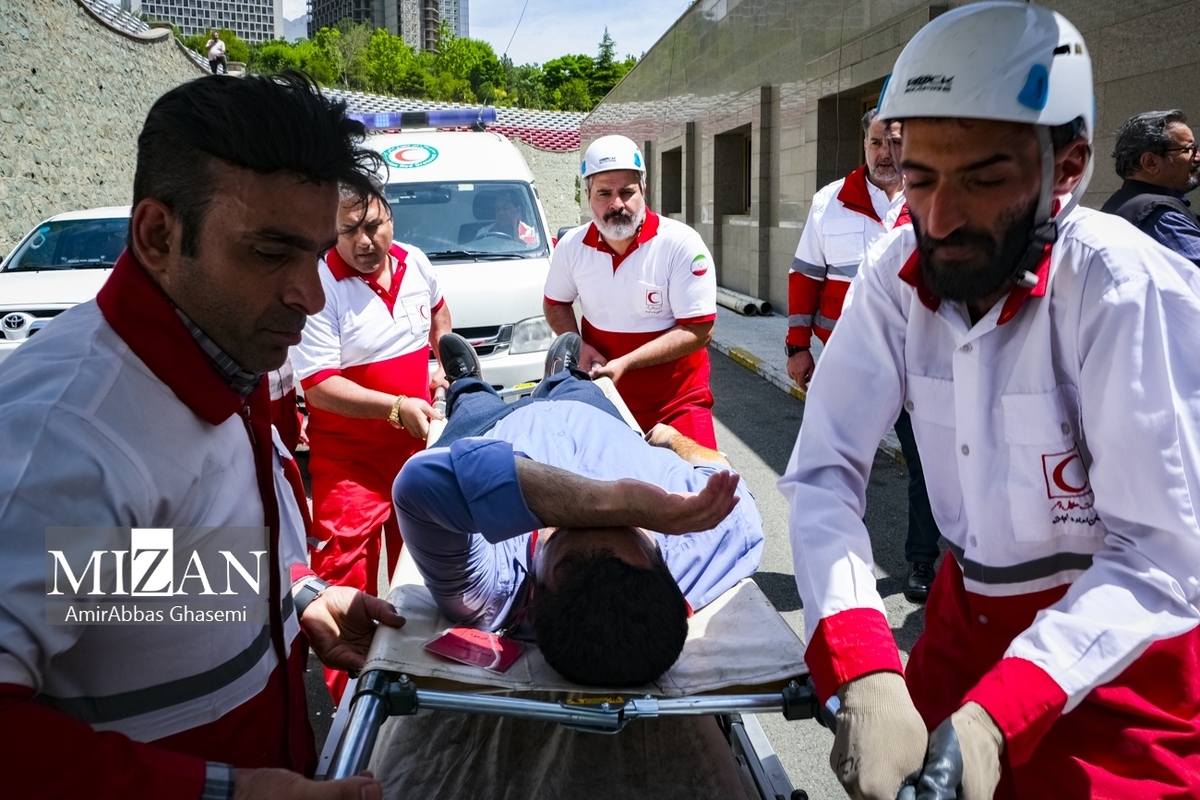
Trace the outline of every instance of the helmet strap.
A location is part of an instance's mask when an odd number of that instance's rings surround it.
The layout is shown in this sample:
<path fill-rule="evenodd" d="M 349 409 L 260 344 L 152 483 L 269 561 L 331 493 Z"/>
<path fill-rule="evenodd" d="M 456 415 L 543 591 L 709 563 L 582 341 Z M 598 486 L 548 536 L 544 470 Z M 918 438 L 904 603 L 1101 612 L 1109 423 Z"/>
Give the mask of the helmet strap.
<path fill-rule="evenodd" d="M 1053 145 L 1048 126 L 1036 125 L 1035 130 L 1038 137 L 1041 154 L 1041 164 L 1042 178 L 1034 226 L 1030 234 L 1027 248 L 1018 265 L 1014 278 L 1015 285 L 1027 289 L 1036 286 L 1038 280 L 1036 269 L 1045 251 L 1046 246 L 1055 243 L 1058 237 L 1057 217 L 1053 213 L 1055 167 Z"/>

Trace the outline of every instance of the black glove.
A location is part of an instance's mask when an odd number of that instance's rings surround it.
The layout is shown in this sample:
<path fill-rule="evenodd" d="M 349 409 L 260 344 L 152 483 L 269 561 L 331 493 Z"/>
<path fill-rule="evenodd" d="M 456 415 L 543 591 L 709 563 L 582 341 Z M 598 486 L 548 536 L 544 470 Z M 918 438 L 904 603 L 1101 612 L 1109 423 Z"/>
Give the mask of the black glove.
<path fill-rule="evenodd" d="M 905 778 L 896 800 L 991 800 L 1000 777 L 1000 760 L 1004 739 L 998 727 L 984 709 L 971 701 L 938 726 L 929 736 L 927 752 L 922 770 Z"/>

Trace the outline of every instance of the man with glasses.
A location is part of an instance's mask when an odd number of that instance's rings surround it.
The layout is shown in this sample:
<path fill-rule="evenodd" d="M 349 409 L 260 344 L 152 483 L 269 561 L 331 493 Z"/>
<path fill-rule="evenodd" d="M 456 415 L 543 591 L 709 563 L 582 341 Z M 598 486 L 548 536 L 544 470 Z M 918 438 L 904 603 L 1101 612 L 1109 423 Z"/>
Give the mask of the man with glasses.
<path fill-rule="evenodd" d="M 1200 186 L 1200 153 L 1182 110 L 1144 112 L 1128 119 L 1118 132 L 1114 153 L 1116 172 L 1125 179 L 1121 188 L 1108 199 L 1101 210 L 1123 217 L 1160 243 L 1200 266 L 1200 224 L 1185 194 Z"/>

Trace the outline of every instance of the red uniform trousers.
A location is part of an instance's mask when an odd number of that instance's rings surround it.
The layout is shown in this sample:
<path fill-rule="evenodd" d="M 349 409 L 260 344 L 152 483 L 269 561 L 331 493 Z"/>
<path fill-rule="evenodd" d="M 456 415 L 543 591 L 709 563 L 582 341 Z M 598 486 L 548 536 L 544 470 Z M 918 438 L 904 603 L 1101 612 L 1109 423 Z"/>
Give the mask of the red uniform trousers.
<path fill-rule="evenodd" d="M 312 443 L 309 465 L 313 506 L 313 534 L 318 543 L 311 551 L 311 567 L 319 577 L 333 584 L 353 587 L 378 596 L 381 543 L 386 543 L 388 576 L 393 575 L 403 540 L 393 508 L 391 490 L 397 474 L 410 456 L 425 446 L 421 440 L 402 433 L 402 437 L 388 437 L 390 448 L 381 448 L 377 441 L 365 442 L 360 450 L 346 451 L 341 443 L 334 453 L 354 458 L 332 458 L 322 455 L 319 439 Z M 347 679 L 347 673 L 326 668 L 326 683 L 336 703 L 340 701 Z"/>
<path fill-rule="evenodd" d="M 1077 797 L 1110 800 L 1142 798 L 1200 798 L 1200 629 L 1179 636 L 1155 643 L 1114 680 L 1092 691 L 1078 707 L 1056 719 L 1027 762 L 1012 767 L 1005 758 L 995 800 L 1072 800 Z M 1066 587 L 1015 597 L 986 597 L 965 591 L 961 569 L 952 556 L 947 556 L 936 578 L 927 603 L 925 631 L 912 650 L 905 677 L 913 700 L 930 731 L 956 710 L 979 679 L 999 661 L 1013 639 L 1031 625 L 1037 612 L 1065 595 Z"/>
<path fill-rule="evenodd" d="M 710 387 L 710 364 L 706 348 L 662 364 L 625 372 L 617 388 L 642 430 L 648 432 L 656 423 L 667 423 L 706 448 L 717 449 L 712 413 L 713 399 Z M 614 333 L 595 328 L 584 318 L 581 337 L 609 360 L 619 357 L 662 335 L 663 331 L 639 333 Z"/>

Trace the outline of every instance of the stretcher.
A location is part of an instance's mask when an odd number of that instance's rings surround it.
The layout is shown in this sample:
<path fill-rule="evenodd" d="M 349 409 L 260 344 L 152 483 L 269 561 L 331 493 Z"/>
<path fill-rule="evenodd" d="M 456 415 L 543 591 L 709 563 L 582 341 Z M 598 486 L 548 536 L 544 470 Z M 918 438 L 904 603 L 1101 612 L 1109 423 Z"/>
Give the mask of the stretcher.
<path fill-rule="evenodd" d="M 808 795 L 794 788 L 754 714 L 779 713 L 789 720 L 816 719 L 832 728 L 832 713 L 818 702 L 803 662 L 804 644 L 752 580 L 741 581 L 691 618 L 687 640 L 676 664 L 653 684 L 640 687 L 585 687 L 566 681 L 549 667 L 533 646 L 505 672 L 497 673 L 443 659 L 427 652 L 423 645 L 453 624 L 442 617 L 407 551 L 402 551 L 387 598 L 408 621 L 402 629 L 379 628 L 360 676 L 347 687 L 320 758 L 317 776 L 331 779 L 353 775 L 369 767 L 382 728 L 390 717 L 409 717 L 430 712 L 553 723 L 574 732 L 617 734 L 631 727 L 697 717 L 714 718 L 725 744 L 726 772 L 738 775 L 748 798 L 798 800 Z M 610 381 L 602 380 L 620 410 L 628 414 Z M 440 431 L 431 431 L 431 443 Z"/>

